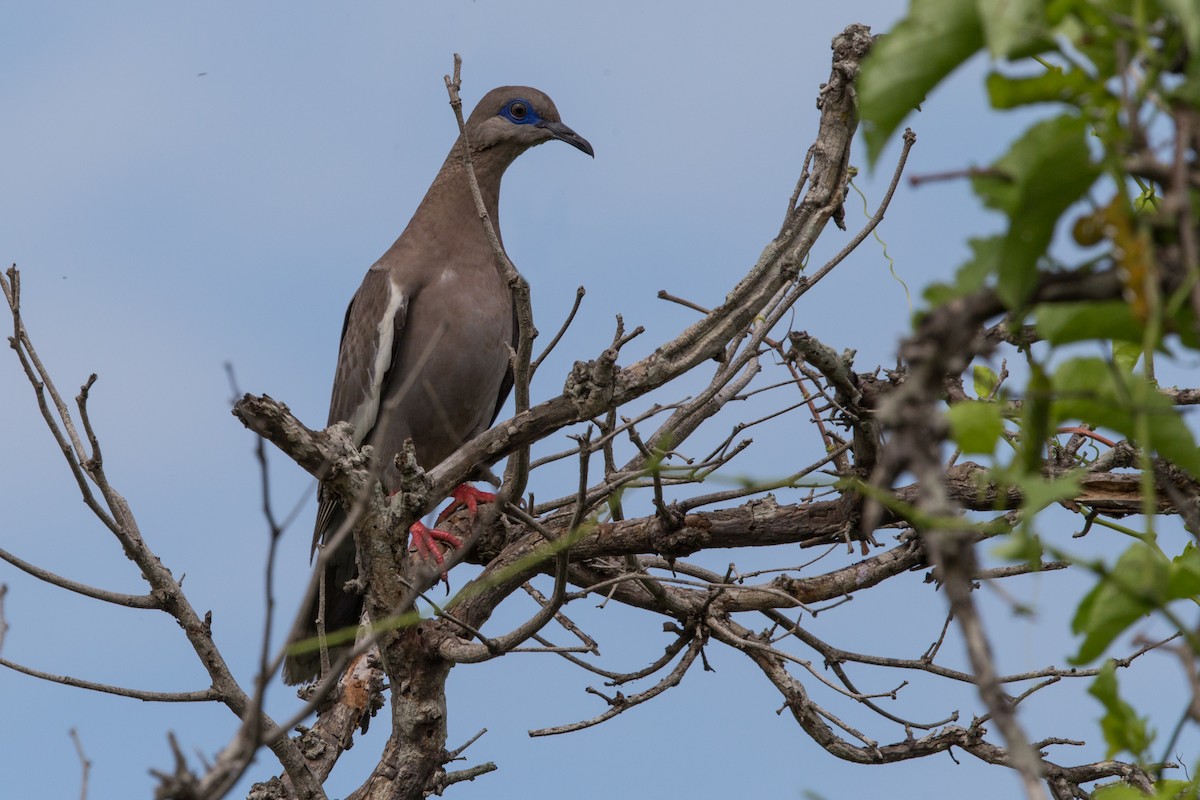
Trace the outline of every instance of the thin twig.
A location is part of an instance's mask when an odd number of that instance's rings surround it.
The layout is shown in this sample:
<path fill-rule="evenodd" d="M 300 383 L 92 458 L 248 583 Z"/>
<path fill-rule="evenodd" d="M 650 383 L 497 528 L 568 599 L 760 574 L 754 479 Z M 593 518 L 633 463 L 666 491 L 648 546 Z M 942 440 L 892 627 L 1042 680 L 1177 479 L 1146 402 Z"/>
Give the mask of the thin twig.
<path fill-rule="evenodd" d="M 559 330 L 544 350 L 532 363 L 530 367 L 530 377 L 534 374 L 548 355 L 553 351 L 571 325 L 581 305 L 582 300 L 586 293 L 585 287 L 579 286 L 571 309 Z"/>
<path fill-rule="evenodd" d="M 532 375 L 531 363 L 532 341 L 537 335 L 532 314 L 529 285 L 507 256 L 483 198 L 475 172 L 460 94 L 462 58 L 455 52 L 453 76 L 445 75 L 445 83 L 458 127 L 462 146 L 460 156 L 479 218 L 492 251 L 495 262 L 504 276 L 512 293 L 517 327 L 515 348 L 511 357 L 515 410 L 518 415 L 528 411 L 530 404 L 529 386 Z M 504 482 L 509 487 L 510 497 L 522 497 L 528 477 L 529 463 L 529 447 L 525 446 L 512 453 L 506 468 Z"/>
<path fill-rule="evenodd" d="M 84 596 L 125 607 L 143 609 L 161 609 L 163 604 L 153 595 L 133 595 L 108 591 L 91 586 L 63 577 L 25 561 L 0 547 L 0 558 L 30 575 L 48 583 Z"/>
<path fill-rule="evenodd" d="M 76 752 L 81 764 L 81 787 L 80 796 L 81 800 L 87 800 L 91 762 L 86 756 L 81 740 L 75 727 L 69 728 L 69 735 L 74 745 Z"/>
<path fill-rule="evenodd" d="M 6 620 L 4 604 L 5 599 L 8 589 L 7 585 L 0 583 L 0 652 L 3 652 L 3 649 L 6 633 L 9 627 Z"/>
<path fill-rule="evenodd" d="M 701 651 L 703 640 L 697 636 L 690 640 L 687 650 L 675 668 L 657 684 L 643 692 L 627 697 L 621 694 L 609 699 L 610 708 L 603 713 L 590 719 L 564 725 L 527 731 L 530 737 L 555 735 L 577 731 L 592 727 L 610 719 L 637 705 L 641 704 L 661 694 L 668 689 L 678 685 L 682 678 Z M 591 693 L 604 697 L 593 690 Z"/>
<path fill-rule="evenodd" d="M 29 676 L 64 685 L 151 702 L 204 702 L 224 699 L 216 689 L 211 688 L 190 692 L 159 692 L 121 687 L 89 681 L 68 676 L 58 675 L 34 669 L 0 657 L 0 665 Z"/>

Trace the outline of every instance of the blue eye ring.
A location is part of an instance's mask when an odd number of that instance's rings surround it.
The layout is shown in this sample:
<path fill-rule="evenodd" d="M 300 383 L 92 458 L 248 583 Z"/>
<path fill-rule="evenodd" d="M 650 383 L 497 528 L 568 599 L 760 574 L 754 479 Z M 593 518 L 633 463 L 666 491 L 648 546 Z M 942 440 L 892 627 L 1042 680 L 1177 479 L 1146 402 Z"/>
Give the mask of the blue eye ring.
<path fill-rule="evenodd" d="M 510 101 L 500 110 L 499 115 L 504 117 L 514 124 L 522 125 L 537 124 L 542 121 L 534 109 L 531 103 L 523 98 L 515 98 Z"/>

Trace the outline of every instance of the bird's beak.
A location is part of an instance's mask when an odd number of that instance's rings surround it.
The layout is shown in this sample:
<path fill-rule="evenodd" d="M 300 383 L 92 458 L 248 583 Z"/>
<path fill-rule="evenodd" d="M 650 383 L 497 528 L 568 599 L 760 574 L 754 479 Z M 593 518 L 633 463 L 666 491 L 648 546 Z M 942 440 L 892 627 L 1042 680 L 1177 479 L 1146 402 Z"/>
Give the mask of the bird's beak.
<path fill-rule="evenodd" d="M 590 143 L 566 125 L 560 122 L 539 122 L 538 126 L 550 132 L 553 138 L 570 144 L 590 156 L 594 157 L 594 151 Z"/>

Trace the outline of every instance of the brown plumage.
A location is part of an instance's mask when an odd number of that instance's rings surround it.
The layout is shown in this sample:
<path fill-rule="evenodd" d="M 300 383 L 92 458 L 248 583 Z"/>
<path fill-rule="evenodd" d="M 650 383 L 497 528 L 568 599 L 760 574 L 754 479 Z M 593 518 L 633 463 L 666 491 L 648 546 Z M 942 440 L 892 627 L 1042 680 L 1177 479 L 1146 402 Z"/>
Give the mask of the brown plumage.
<path fill-rule="evenodd" d="M 384 465 L 380 479 L 386 492 L 396 491 L 399 476 L 393 458 L 408 437 L 413 441 L 418 463 L 429 470 L 492 424 L 512 386 L 508 352 L 516 337 L 513 300 L 480 222 L 462 161 L 460 136 L 403 233 L 368 272 L 346 311 L 328 422 L 351 421 L 356 444 L 370 444 Z M 591 144 L 562 123 L 551 98 L 531 87 L 507 86 L 491 90 L 479 103 L 465 123 L 474 169 L 489 216 L 496 223 L 500 183 L 506 169 L 524 150 L 553 139 L 564 141 L 592 156 Z M 354 540 L 347 536 L 326 566 L 326 633 L 358 625 L 363 597 L 342 587 L 357 574 Z M 341 504 L 322 488 L 312 551 L 345 519 Z M 319 651 L 313 649 L 286 657 L 284 680 L 291 685 L 319 677 Z M 314 592 L 307 598 L 287 640 L 291 644 L 316 638 L 317 599 Z M 384 421 L 379 414 L 393 408 Z"/>

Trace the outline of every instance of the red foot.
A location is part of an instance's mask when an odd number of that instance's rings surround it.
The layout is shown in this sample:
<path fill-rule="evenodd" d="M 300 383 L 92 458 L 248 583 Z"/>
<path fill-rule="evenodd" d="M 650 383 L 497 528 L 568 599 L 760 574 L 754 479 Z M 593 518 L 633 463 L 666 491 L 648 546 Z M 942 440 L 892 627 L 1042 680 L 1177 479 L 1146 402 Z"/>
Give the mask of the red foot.
<path fill-rule="evenodd" d="M 493 503 L 496 499 L 496 494 L 479 490 L 469 484 L 464 483 L 455 488 L 451 494 L 453 502 L 439 514 L 435 526 L 439 525 L 461 507 L 465 505 L 471 518 L 475 518 L 478 503 Z"/>
<path fill-rule="evenodd" d="M 438 541 L 445 543 L 453 549 L 461 547 L 462 543 L 459 538 L 447 532 L 436 529 L 431 529 L 418 521 L 413 524 L 409 530 L 412 549 L 421 557 L 435 561 L 439 567 L 444 566 L 444 557 L 441 549 L 434 543 Z"/>

